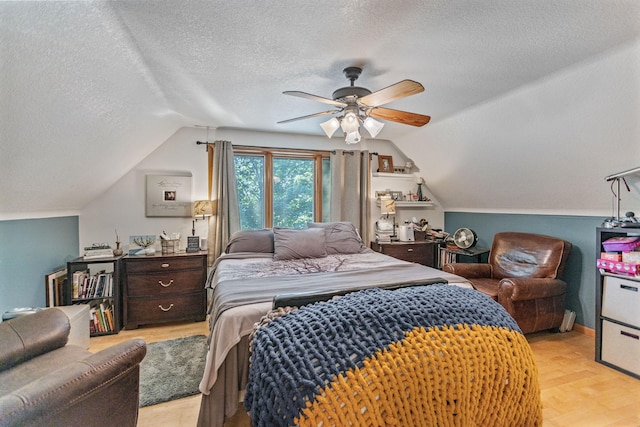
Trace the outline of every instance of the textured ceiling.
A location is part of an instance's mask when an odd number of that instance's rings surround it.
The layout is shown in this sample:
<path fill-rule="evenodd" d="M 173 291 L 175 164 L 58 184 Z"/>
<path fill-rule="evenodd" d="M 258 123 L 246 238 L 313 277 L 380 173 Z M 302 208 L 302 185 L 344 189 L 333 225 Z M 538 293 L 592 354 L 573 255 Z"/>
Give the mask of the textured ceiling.
<path fill-rule="evenodd" d="M 181 126 L 203 125 L 298 133 L 321 134 L 317 119 L 278 125 L 277 121 L 326 110 L 326 105 L 282 95 L 284 90 L 300 90 L 329 98 L 336 88 L 347 85 L 341 69 L 352 64 L 365 69 L 357 84 L 375 91 L 403 79 L 414 79 L 425 85 L 425 92 L 387 105 L 392 108 L 430 115 L 434 124 L 566 68 L 636 39 L 640 33 L 640 2 L 607 0 L 466 1 L 452 0 L 403 1 L 372 1 L 352 0 L 309 2 L 208 1 L 155 1 L 0 2 L 0 104 L 2 188 L 0 192 L 0 214 L 80 209 L 95 195 L 105 190 Z M 424 130 L 389 123 L 378 137 L 395 141 Z"/>

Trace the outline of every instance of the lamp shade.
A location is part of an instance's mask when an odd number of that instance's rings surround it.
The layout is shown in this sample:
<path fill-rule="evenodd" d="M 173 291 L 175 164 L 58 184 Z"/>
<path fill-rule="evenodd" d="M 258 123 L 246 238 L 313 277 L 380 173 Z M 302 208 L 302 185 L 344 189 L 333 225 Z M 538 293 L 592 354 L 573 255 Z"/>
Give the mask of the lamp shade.
<path fill-rule="evenodd" d="M 344 132 L 348 134 L 357 131 L 359 127 L 359 121 L 357 115 L 352 111 L 346 113 L 341 122 L 341 126 Z"/>
<path fill-rule="evenodd" d="M 381 214 L 391 215 L 395 215 L 396 211 L 395 205 L 395 201 L 389 197 L 383 197 L 380 201 Z"/>
<path fill-rule="evenodd" d="M 328 137 L 331 138 L 335 131 L 340 127 L 340 123 L 338 119 L 334 117 L 327 121 L 320 124 L 320 125 Z"/>
<path fill-rule="evenodd" d="M 384 127 L 384 123 L 377 121 L 370 117 L 368 117 L 363 121 L 363 125 L 368 132 L 371 136 L 371 137 L 375 138 L 382 129 Z"/>
<path fill-rule="evenodd" d="M 204 217 L 213 215 L 213 202 L 209 200 L 198 200 L 194 202 L 194 217 L 198 217 L 200 216 Z"/>
<path fill-rule="evenodd" d="M 360 142 L 361 138 L 361 136 L 358 130 L 356 129 L 355 131 L 347 133 L 346 136 L 345 140 L 347 144 L 355 144 Z"/>

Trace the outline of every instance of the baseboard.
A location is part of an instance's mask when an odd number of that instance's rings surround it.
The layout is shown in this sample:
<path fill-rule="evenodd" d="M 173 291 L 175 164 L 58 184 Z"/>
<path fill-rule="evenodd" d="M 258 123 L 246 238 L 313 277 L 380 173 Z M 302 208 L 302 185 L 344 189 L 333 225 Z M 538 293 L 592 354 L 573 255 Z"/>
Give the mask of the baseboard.
<path fill-rule="evenodd" d="M 574 324 L 573 326 L 573 330 L 584 335 L 591 337 L 595 337 L 595 330 L 584 326 L 579 324 Z"/>

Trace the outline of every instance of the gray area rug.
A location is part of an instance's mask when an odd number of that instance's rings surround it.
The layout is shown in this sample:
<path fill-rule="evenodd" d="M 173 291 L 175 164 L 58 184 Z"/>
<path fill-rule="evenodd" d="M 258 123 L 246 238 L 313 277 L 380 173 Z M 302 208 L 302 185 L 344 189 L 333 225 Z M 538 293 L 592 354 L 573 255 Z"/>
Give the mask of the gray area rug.
<path fill-rule="evenodd" d="M 197 335 L 183 338 L 147 344 L 147 354 L 141 363 L 140 384 L 140 407 L 151 405 L 197 394 L 199 393 L 198 386 L 203 374 L 207 348 L 207 338 L 203 335 Z"/>

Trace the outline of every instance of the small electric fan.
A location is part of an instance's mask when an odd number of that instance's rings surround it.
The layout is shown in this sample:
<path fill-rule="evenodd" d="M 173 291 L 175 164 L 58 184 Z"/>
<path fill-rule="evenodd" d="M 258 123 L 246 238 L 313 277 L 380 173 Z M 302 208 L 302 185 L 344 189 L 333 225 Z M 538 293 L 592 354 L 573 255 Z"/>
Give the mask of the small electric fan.
<path fill-rule="evenodd" d="M 472 230 L 468 228 L 460 228 L 455 231 L 453 236 L 453 240 L 456 246 L 462 249 L 467 249 L 473 247 L 477 242 L 477 237 L 476 233 Z"/>

